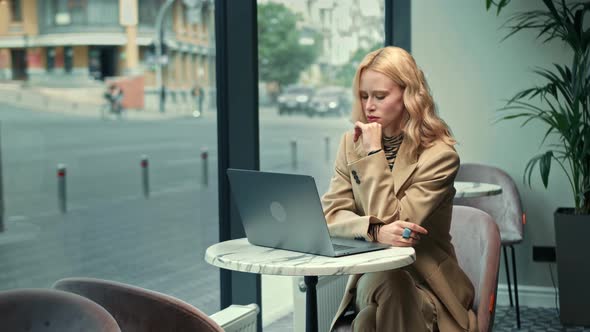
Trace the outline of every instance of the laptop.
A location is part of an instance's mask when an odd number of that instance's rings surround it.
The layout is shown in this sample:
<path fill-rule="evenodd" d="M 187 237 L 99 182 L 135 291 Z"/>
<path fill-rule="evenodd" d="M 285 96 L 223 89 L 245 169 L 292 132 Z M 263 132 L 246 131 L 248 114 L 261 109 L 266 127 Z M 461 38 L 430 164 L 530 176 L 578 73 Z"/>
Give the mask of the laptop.
<path fill-rule="evenodd" d="M 242 221 L 248 241 L 255 245 L 288 250 L 325 256 L 336 257 L 390 248 L 390 246 L 378 243 L 341 238 L 330 237 L 320 200 L 313 177 L 304 175 L 286 174 L 247 170 L 229 168 L 227 172 L 231 191 Z"/>

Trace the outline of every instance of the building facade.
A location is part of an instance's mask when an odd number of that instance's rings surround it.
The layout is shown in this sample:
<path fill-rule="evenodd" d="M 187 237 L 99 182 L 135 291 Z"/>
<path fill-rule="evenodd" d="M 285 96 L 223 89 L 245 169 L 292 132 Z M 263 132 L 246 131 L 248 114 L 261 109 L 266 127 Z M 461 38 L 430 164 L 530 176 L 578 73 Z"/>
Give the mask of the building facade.
<path fill-rule="evenodd" d="M 350 59 L 359 48 L 368 49 L 384 40 L 384 2 L 379 0 L 309 0 L 301 1 L 279 0 L 265 0 L 263 1 L 282 3 L 292 11 L 301 15 L 302 19 L 299 23 L 299 28 L 303 31 L 308 30 L 318 32 L 322 36 L 321 45 L 321 53 L 316 63 L 302 74 L 302 81 L 307 84 L 317 85 L 324 81 L 330 81 L 334 79 L 334 74 L 343 66 L 350 64 Z"/>
<path fill-rule="evenodd" d="M 156 17 L 165 0 L 0 0 L 0 80 L 21 80 L 36 84 L 69 85 L 92 84 L 112 77 L 134 75 L 144 75 L 146 90 L 154 89 L 156 62 L 154 47 Z M 197 85 L 207 90 L 214 85 L 214 0 L 175 0 L 165 17 L 164 34 L 166 54 L 163 58 L 163 81 L 168 89 L 189 89 Z"/>

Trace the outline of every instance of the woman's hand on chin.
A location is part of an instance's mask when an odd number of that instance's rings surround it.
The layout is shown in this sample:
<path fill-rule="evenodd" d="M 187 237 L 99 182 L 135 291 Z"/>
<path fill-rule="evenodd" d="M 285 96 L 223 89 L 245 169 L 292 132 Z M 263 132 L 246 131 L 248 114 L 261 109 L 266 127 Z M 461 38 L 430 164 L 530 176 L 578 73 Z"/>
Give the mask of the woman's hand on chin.
<path fill-rule="evenodd" d="M 375 122 L 371 123 L 365 123 L 358 121 L 355 124 L 354 142 L 357 142 L 359 138 L 362 140 L 362 144 L 364 151 L 368 154 L 369 152 L 381 149 L 382 133 L 382 129 L 381 124 Z"/>

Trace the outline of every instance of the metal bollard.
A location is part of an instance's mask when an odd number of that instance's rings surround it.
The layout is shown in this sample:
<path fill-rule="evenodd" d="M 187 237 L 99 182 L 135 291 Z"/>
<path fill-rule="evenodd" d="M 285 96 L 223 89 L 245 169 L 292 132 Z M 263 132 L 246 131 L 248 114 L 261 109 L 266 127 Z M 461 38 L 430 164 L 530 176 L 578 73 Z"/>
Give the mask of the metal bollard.
<path fill-rule="evenodd" d="M 142 155 L 141 158 L 141 163 L 142 181 L 143 193 L 145 198 L 148 199 L 150 195 L 149 176 L 149 163 L 147 155 Z"/>
<path fill-rule="evenodd" d="M 294 171 L 295 169 L 296 171 L 298 162 L 297 161 L 297 143 L 296 139 L 292 139 L 290 143 L 291 147 L 291 155 L 292 167 Z"/>
<path fill-rule="evenodd" d="M 330 138 L 329 136 L 325 136 L 325 157 L 326 163 L 330 163 L 331 160 L 330 155 L 330 150 L 331 152 L 330 145 Z"/>
<path fill-rule="evenodd" d="M 58 200 L 59 208 L 61 213 L 67 213 L 67 203 L 66 180 L 66 164 L 58 164 L 57 168 L 58 186 Z"/>
<path fill-rule="evenodd" d="M 2 173 L 3 175 L 2 162 L 2 143 L 1 136 L 2 138 L 1 126 L 2 122 L 0 120 L 0 233 L 4 232 L 5 231 L 4 222 L 4 205 L 3 184 L 3 178 Z"/>
<path fill-rule="evenodd" d="M 208 150 L 206 147 L 202 147 L 204 148 L 201 148 L 201 152 L 202 172 L 202 184 L 204 187 L 208 187 Z"/>

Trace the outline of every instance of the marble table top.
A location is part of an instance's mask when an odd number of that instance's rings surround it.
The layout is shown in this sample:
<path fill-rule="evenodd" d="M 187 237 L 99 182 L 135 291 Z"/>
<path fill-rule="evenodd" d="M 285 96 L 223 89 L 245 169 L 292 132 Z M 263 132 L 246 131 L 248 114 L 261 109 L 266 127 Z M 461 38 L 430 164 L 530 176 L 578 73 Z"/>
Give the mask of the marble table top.
<path fill-rule="evenodd" d="M 285 250 L 276 249 L 252 245 L 245 238 L 222 242 L 212 245 L 206 250 L 205 259 L 209 264 L 226 269 L 245 272 L 276 275 L 299 276 L 342 275 L 383 271 L 402 267 L 411 264 L 415 261 L 415 250 L 410 247 L 396 247 L 364 253 L 334 258 Z"/>
<path fill-rule="evenodd" d="M 475 182 L 469 182 L 455 181 L 454 186 L 456 190 L 455 198 L 468 198 L 488 196 L 498 195 L 503 192 L 501 186 L 494 184 Z"/>

